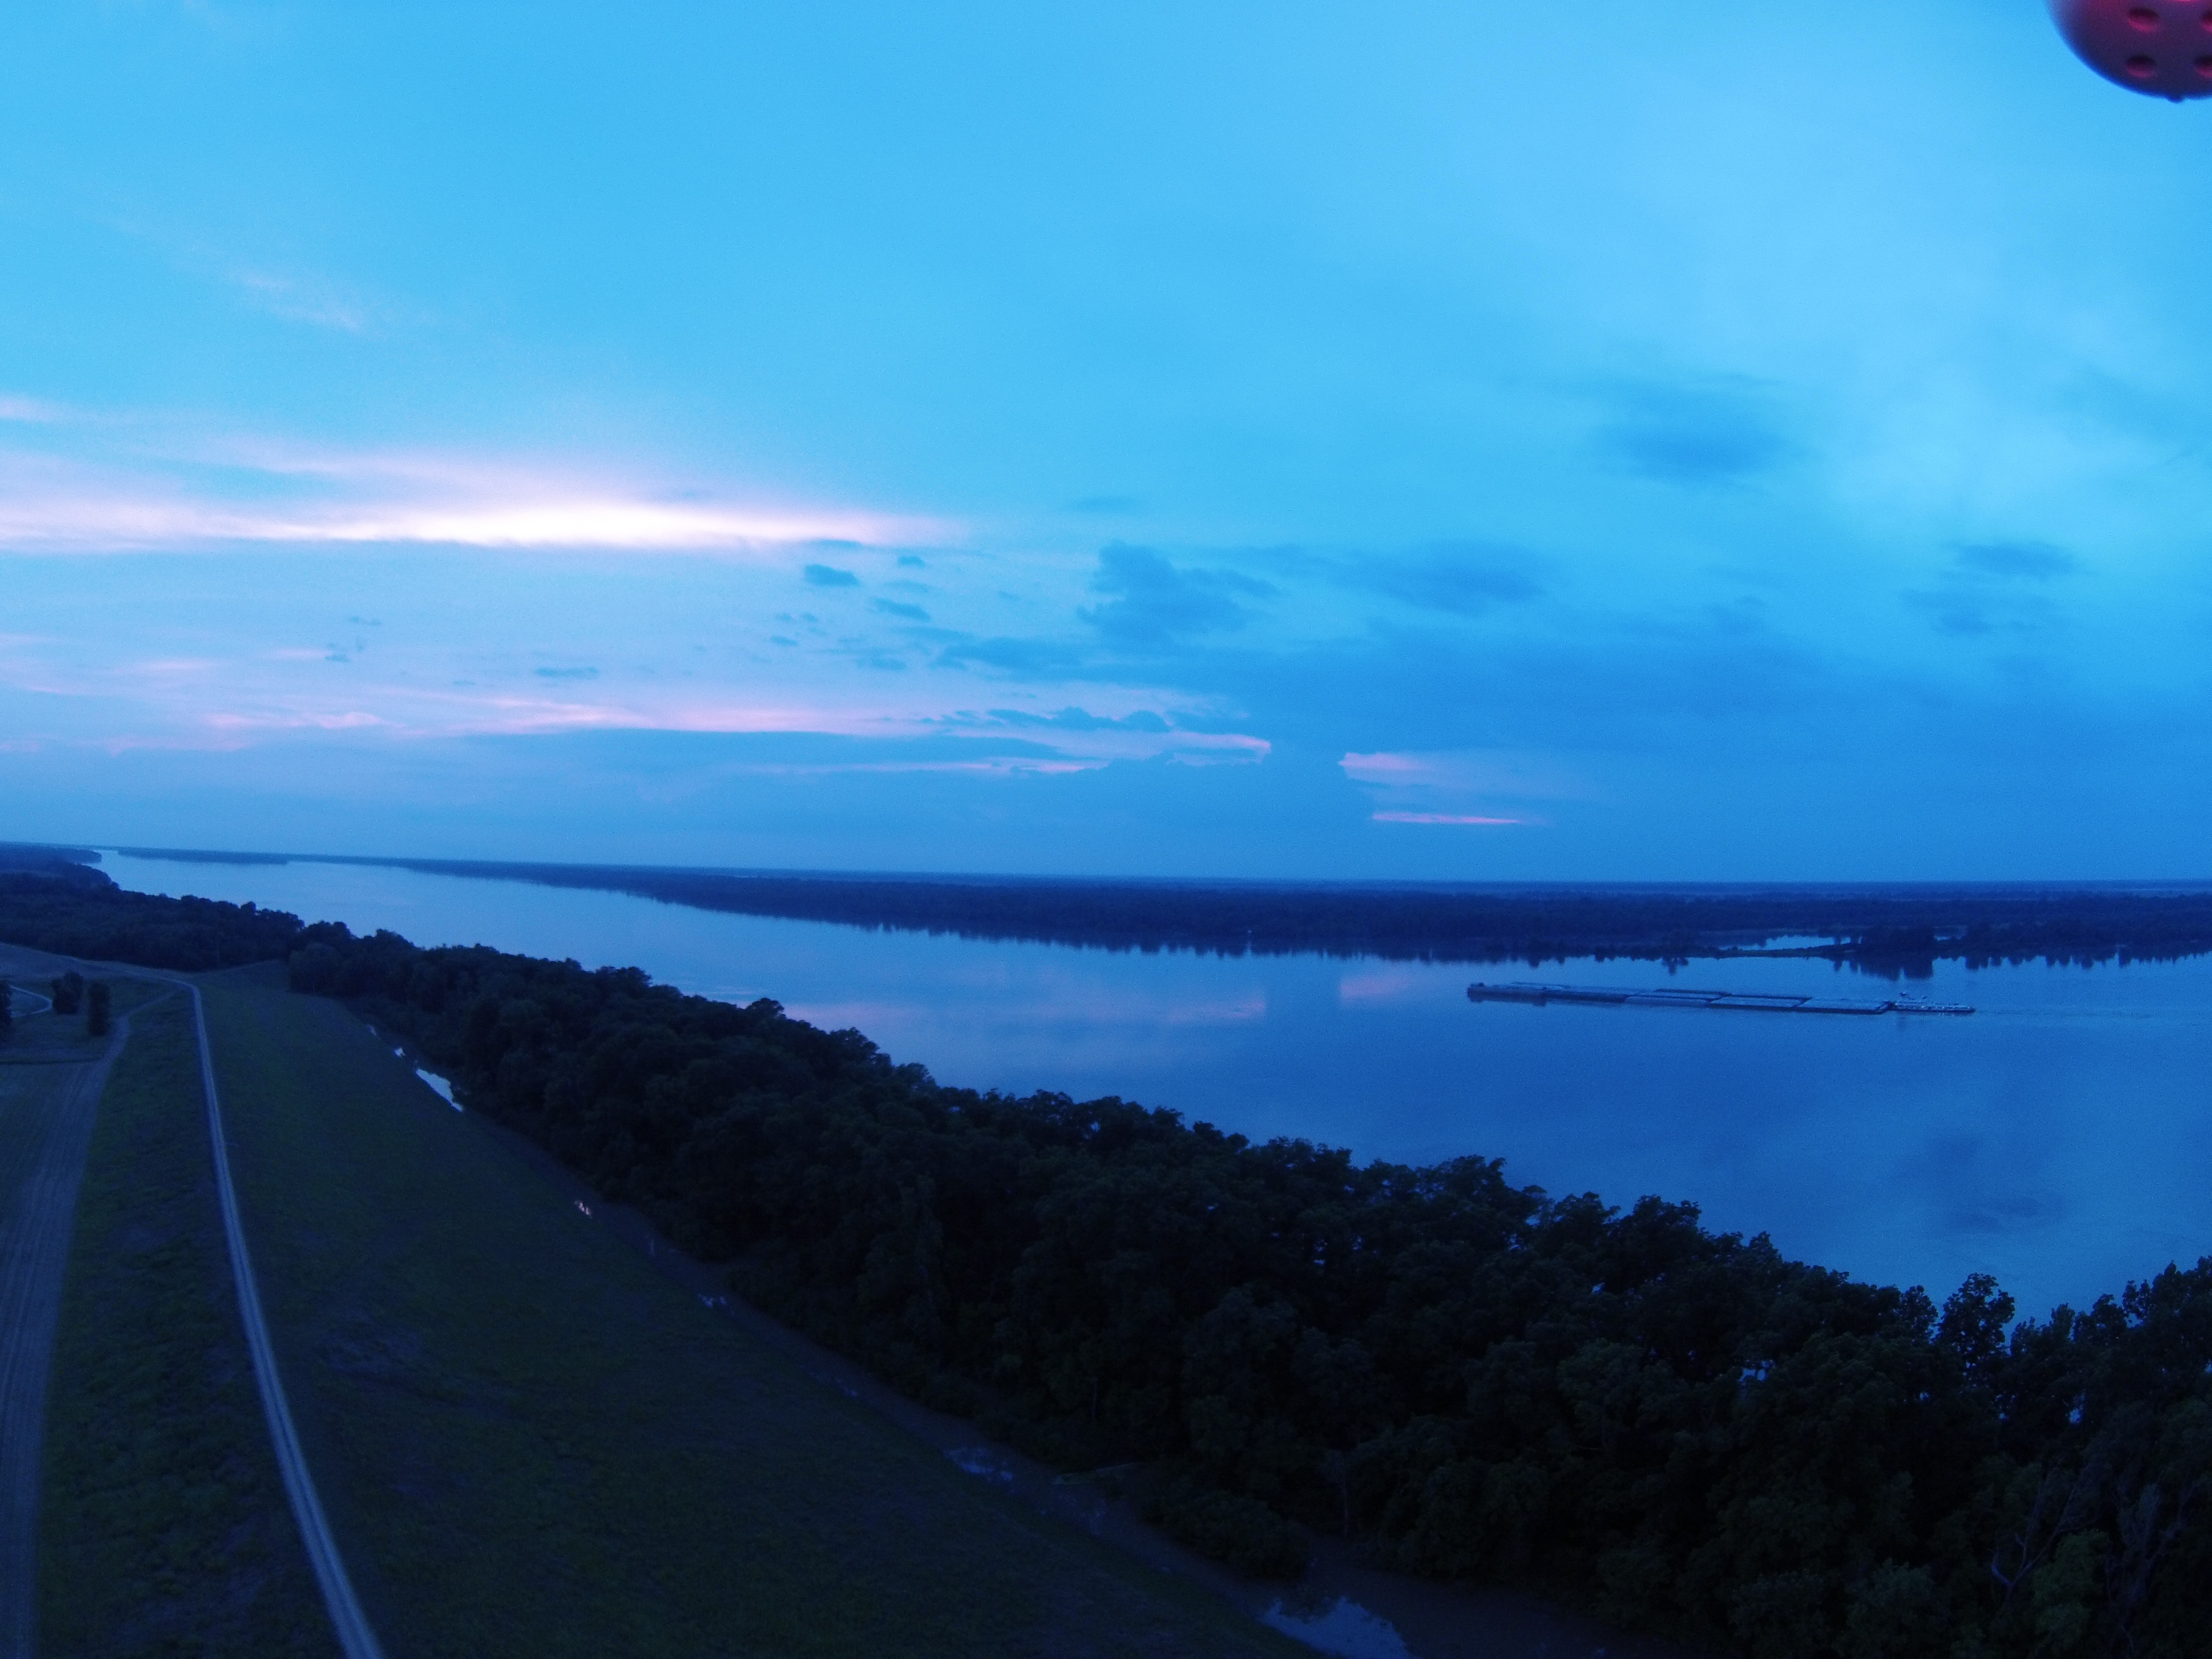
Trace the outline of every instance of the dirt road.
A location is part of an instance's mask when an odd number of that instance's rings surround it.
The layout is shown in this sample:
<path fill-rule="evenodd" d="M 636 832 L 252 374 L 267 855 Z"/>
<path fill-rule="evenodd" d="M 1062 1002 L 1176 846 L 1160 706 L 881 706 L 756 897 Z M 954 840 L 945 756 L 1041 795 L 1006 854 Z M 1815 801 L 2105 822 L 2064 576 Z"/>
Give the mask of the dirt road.
<path fill-rule="evenodd" d="M 242 1317 L 270 1434 L 295 1516 L 346 1659 L 383 1659 L 380 1646 L 356 1596 L 316 1491 L 278 1372 L 248 1251 L 232 1177 L 201 994 L 196 984 L 177 981 L 191 999 L 220 1201 Z"/>
<path fill-rule="evenodd" d="M 49 1371 L 76 1200 L 96 1111 L 110 1066 L 128 1034 L 128 1017 L 118 1021 L 106 1049 L 92 1062 L 0 1065 L 0 1659 L 30 1659 L 33 1651 L 38 1493 Z"/>

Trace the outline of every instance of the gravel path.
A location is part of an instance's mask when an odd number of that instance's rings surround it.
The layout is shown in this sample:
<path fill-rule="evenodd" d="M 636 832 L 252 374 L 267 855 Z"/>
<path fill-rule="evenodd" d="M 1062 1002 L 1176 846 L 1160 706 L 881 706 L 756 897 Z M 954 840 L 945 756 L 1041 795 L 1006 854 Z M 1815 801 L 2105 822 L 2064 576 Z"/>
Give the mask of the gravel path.
<path fill-rule="evenodd" d="M 78 1191 L 99 1102 L 112 1060 L 128 1036 L 128 1017 L 118 1020 L 106 1052 L 91 1064 L 9 1066 L 0 1073 L 0 1659 L 31 1659 L 34 1650 L 38 1494 L 48 1379 Z"/>
<path fill-rule="evenodd" d="M 187 981 L 173 981 L 188 992 L 191 999 L 220 1201 L 243 1322 L 271 1437 L 297 1523 L 346 1659 L 383 1659 L 381 1648 L 357 1599 L 319 1500 L 295 1426 L 264 1321 L 232 1179 L 200 990 Z"/>

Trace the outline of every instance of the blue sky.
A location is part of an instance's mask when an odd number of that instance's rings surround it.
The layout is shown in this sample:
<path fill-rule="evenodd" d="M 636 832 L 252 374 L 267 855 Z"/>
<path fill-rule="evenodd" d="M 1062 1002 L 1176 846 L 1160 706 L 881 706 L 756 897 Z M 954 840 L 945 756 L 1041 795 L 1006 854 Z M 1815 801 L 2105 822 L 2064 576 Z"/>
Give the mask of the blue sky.
<path fill-rule="evenodd" d="M 2128 96 L 2074 63 L 2034 0 L 1862 0 L 1849 7 L 1342 5 L 875 6 L 29 5 L 0 22 L 0 836 L 295 850 L 859 867 L 1497 878 L 2203 876 L 2212 796 L 2212 111 Z"/>

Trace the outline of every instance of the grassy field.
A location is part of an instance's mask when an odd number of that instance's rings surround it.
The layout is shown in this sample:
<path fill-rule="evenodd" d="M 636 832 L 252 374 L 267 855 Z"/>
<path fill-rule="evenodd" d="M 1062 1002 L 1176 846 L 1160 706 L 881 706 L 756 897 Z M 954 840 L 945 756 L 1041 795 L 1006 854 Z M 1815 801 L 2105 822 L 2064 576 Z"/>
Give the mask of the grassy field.
<path fill-rule="evenodd" d="M 88 1036 L 83 1013 L 64 1016 L 46 1012 L 33 1013 L 25 1011 L 37 1005 L 20 995 L 14 1000 L 17 1014 L 4 1041 L 0 1041 L 0 1065 L 77 1063 L 95 1060 L 106 1045 L 106 1038 Z M 166 988 L 154 981 L 106 975 L 112 992 L 112 1017 L 117 1019 L 162 993 Z M 47 981 L 35 975 L 9 973 L 4 981 L 43 998 L 47 994 Z"/>
<path fill-rule="evenodd" d="M 52 1370 L 40 1516 L 40 1650 L 56 1656 L 331 1655 L 336 1650 L 277 1474 L 242 1337 L 214 1188 L 188 1005 L 179 994 L 134 1012 L 131 1037 L 102 1097 L 79 1202 Z M 129 1001 L 165 994 L 165 988 L 137 986 Z"/>
<path fill-rule="evenodd" d="M 209 981 L 209 1015 L 247 1226 L 301 1430 L 355 1579 L 391 1653 L 407 1656 L 714 1655 L 865 1656 L 1225 1656 L 1304 1653 L 1212 1598 L 1018 1509 L 702 1308 L 557 1194 L 474 1118 L 453 1112 L 342 1006 L 279 990 L 270 975 L 246 971 Z"/>
<path fill-rule="evenodd" d="M 39 1475 L 52 1357 L 68 1261 L 74 1204 L 98 1102 L 102 1066 L 95 1063 L 0 1065 L 0 1654 L 28 1653 L 33 1632 L 37 1575 Z"/>

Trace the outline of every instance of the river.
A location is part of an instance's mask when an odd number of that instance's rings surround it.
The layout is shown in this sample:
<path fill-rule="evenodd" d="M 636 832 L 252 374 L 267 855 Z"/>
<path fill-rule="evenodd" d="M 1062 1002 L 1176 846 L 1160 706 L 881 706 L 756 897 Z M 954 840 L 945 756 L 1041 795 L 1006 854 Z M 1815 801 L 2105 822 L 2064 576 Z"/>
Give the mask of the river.
<path fill-rule="evenodd" d="M 635 965 L 689 992 L 738 1000 L 772 995 L 796 1017 L 862 1030 L 899 1061 L 919 1060 L 942 1081 L 982 1088 L 1123 1096 L 1258 1138 L 1298 1135 L 1398 1162 L 1502 1156 L 1514 1181 L 1627 1203 L 1647 1193 L 1698 1202 L 1712 1227 L 1770 1235 L 1785 1253 L 1881 1281 L 1924 1284 L 1939 1299 L 1971 1272 L 1991 1272 L 2038 1316 L 2212 1251 L 2212 959 L 2098 969 L 1940 967 L 1914 994 L 1975 1005 L 1972 1018 L 1832 1018 L 1635 1007 L 1470 1004 L 1464 989 L 1475 978 L 1655 987 L 1671 981 L 1652 963 L 1475 968 L 1304 956 L 1240 958 L 982 942 L 699 911 L 624 896 L 359 866 L 190 864 L 106 854 L 103 867 L 125 888 L 259 903 L 430 944 L 477 944 L 595 965 Z M 1692 964 L 1672 983 L 1879 999 L 1897 988 L 1817 962 L 1765 959 Z"/>

